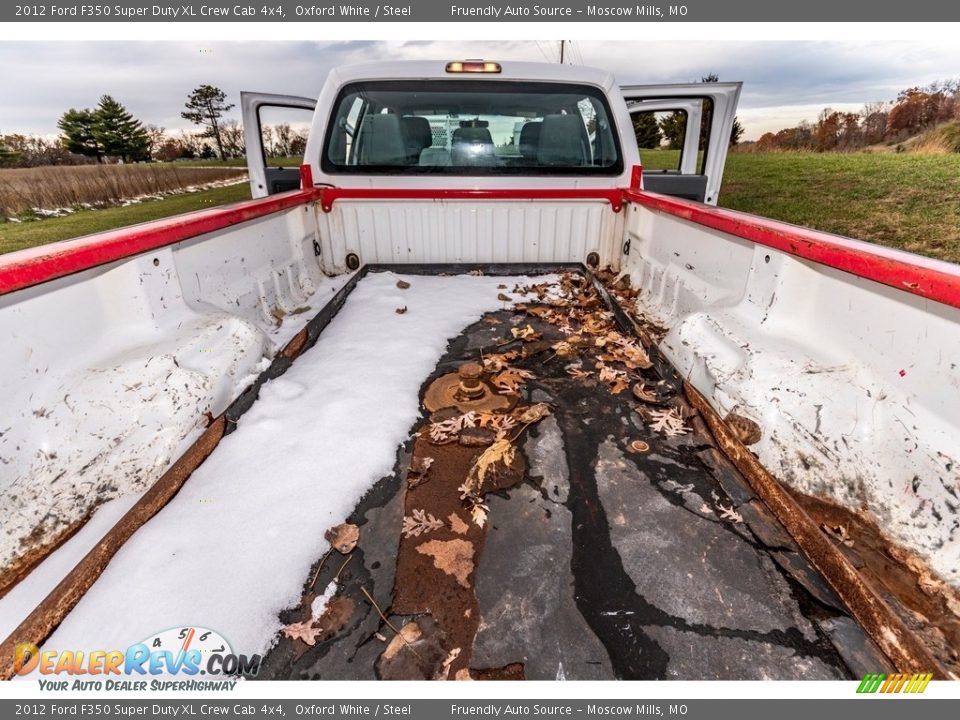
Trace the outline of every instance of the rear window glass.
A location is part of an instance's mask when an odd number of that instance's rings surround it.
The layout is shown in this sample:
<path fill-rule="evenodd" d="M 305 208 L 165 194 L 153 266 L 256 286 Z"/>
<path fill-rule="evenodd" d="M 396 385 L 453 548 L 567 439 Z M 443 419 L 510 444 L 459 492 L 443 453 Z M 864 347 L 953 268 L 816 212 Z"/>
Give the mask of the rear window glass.
<path fill-rule="evenodd" d="M 582 85 L 478 80 L 384 81 L 347 84 L 339 94 L 327 132 L 321 165 L 327 173 L 364 174 L 437 174 L 462 175 L 511 174 L 617 175 L 624 167 L 606 99 L 598 89 Z"/>

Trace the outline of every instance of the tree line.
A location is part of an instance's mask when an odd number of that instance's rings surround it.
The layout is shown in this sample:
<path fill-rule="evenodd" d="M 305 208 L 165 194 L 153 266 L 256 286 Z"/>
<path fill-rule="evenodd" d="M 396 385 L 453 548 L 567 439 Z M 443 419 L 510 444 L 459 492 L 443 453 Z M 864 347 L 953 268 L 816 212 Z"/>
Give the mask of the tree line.
<path fill-rule="evenodd" d="M 631 114 L 631 118 L 639 149 L 655 149 L 663 147 L 674 149 L 682 148 L 686 129 L 687 118 L 685 113 L 680 111 L 661 113 L 651 111 Z M 699 147 L 705 148 L 712 120 L 712 104 L 704 100 L 701 117 Z M 739 119 L 735 116 L 731 130 L 729 145 L 734 146 L 739 144 L 745 131 Z M 714 72 L 700 79 L 704 83 L 712 83 L 719 82 L 719 78 Z"/>
<path fill-rule="evenodd" d="M 221 89 L 210 85 L 202 85 L 190 92 L 180 116 L 199 127 L 197 131 L 172 134 L 162 127 L 144 123 L 132 115 L 123 104 L 110 95 L 103 95 L 95 107 L 82 109 L 70 108 L 58 120 L 59 137 L 51 139 L 35 135 L 13 134 L 0 135 L 0 167 L 27 167 L 91 163 L 166 161 L 197 158 L 210 159 L 240 158 L 245 156 L 244 130 L 238 120 L 223 117 L 235 106 Z M 268 157 L 292 156 L 303 154 L 307 137 L 287 124 L 264 126 L 262 130 L 265 151 Z"/>
<path fill-rule="evenodd" d="M 900 92 L 894 101 L 866 103 L 860 112 L 839 112 L 826 107 L 813 123 L 804 121 L 793 127 L 763 134 L 755 143 L 756 150 L 770 150 L 777 149 L 814 151 L 818 152 L 855 150 L 881 143 L 896 144 L 951 120 L 960 120 L 960 79 L 936 82 L 924 87 L 911 87 Z"/>

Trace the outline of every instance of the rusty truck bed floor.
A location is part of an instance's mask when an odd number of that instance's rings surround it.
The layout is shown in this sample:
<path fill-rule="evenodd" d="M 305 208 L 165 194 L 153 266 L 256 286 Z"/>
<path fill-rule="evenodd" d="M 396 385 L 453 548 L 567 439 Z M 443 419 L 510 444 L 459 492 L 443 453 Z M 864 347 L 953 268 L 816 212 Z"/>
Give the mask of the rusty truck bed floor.
<path fill-rule="evenodd" d="M 701 423 L 674 437 L 652 429 L 629 389 L 614 394 L 610 384 L 577 372 L 578 366 L 550 349 L 564 336 L 537 315 L 504 310 L 487 316 L 458 336 L 425 385 L 482 355 L 526 349 L 511 365 L 534 375 L 521 384 L 519 405 L 548 404 L 552 413 L 513 434 L 517 457 L 503 466 L 483 499 L 490 510 L 482 527 L 462 511 L 461 486 L 483 448 L 456 443 L 434 446 L 424 432 L 399 449 L 394 475 L 379 480 L 348 520 L 360 527 L 360 541 L 347 559 L 333 551 L 317 563 L 317 575 L 307 580 L 301 605 L 285 612 L 280 620 L 292 624 L 309 619 L 311 603 L 336 576 L 340 584 L 311 644 L 284 635 L 264 660 L 259 677 L 272 679 L 477 678 L 578 679 L 841 679 L 890 667 L 732 466 L 723 461 Z M 421 534 L 401 533 L 404 517 L 418 509 L 437 522 Z M 509 343 L 511 330 L 528 328 L 543 340 Z M 422 479 L 416 471 L 428 454 L 433 462 Z M 669 404 L 684 413 L 683 402 L 674 392 Z"/>

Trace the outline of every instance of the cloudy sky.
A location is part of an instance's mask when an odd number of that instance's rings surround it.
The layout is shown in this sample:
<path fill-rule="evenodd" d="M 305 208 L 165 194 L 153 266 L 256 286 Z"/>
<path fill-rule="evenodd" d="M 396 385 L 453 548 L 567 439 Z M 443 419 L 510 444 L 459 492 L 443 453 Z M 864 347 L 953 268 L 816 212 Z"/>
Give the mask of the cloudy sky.
<path fill-rule="evenodd" d="M 66 108 L 94 106 L 102 93 L 112 94 L 143 121 L 175 130 L 189 126 L 178 114 L 189 91 L 203 82 L 219 86 L 235 101 L 242 90 L 317 96 L 328 69 L 338 64 L 403 59 L 451 59 L 469 57 L 541 61 L 556 52 L 557 42 L 513 41 L 471 42 L 391 42 L 369 41 L 335 42 L 215 42 L 203 45 L 192 42 L 0 42 L 3 96 L 0 106 L 0 132 L 55 134 L 57 119 Z M 575 42 L 573 57 L 580 63 L 613 70 L 621 83 L 687 82 L 713 71 L 723 80 L 744 81 L 739 114 L 748 139 L 815 117 L 823 107 L 858 111 L 866 101 L 892 100 L 901 88 L 960 75 L 960 43 L 882 42 L 668 42 Z"/>

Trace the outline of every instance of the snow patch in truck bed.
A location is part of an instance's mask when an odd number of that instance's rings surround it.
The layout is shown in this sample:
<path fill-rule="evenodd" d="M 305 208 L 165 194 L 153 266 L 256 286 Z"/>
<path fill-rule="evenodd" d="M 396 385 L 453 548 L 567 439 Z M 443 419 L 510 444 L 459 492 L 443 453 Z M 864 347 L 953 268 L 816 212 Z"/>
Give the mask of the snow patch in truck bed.
<path fill-rule="evenodd" d="M 48 557 L 25 578 L 0 599 L 0 638 L 6 638 L 98 542 L 123 515 L 142 497 L 143 493 L 134 493 L 105 503 L 98 507 L 88 522 L 66 542 Z"/>
<path fill-rule="evenodd" d="M 380 478 L 393 472 L 397 447 L 406 439 L 420 411 L 419 390 L 448 345 L 448 341 L 485 312 L 502 308 L 497 285 L 529 282 L 528 278 L 399 276 L 393 273 L 374 273 L 361 280 L 314 347 L 299 358 L 284 375 L 262 386 L 259 400 L 164 509 L 127 542 L 87 594 L 46 643 L 49 648 L 123 648 L 169 627 L 195 625 L 218 630 L 240 654 L 263 653 L 273 644 L 280 628 L 278 612 L 298 602 L 311 565 L 330 547 L 323 535 L 329 527 L 343 521 L 366 491 Z M 395 286 L 401 277 L 411 284 L 408 290 Z"/>

